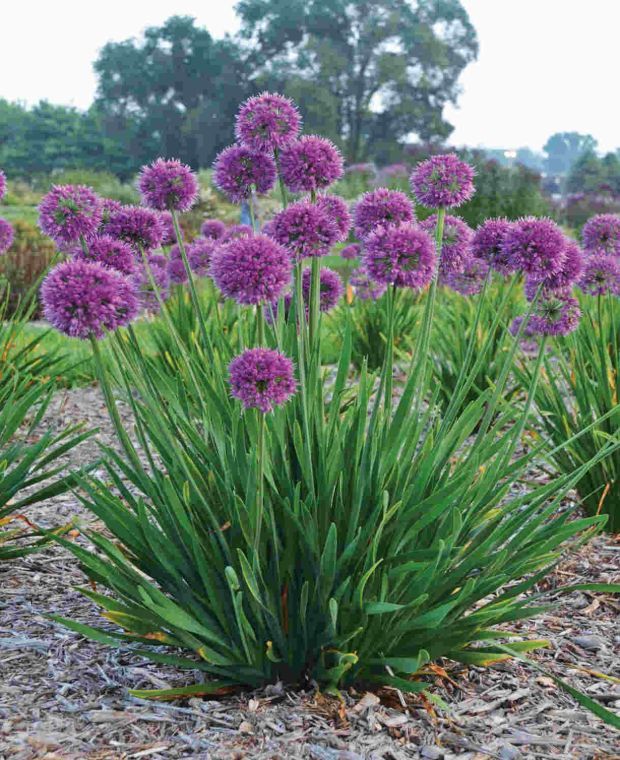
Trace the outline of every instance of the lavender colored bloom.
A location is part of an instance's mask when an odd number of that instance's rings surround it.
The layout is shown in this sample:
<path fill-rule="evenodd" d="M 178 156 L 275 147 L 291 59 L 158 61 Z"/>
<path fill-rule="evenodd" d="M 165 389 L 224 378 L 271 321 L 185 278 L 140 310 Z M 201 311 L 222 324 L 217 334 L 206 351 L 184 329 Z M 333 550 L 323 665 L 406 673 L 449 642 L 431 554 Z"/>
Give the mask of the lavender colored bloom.
<path fill-rule="evenodd" d="M 316 204 L 325 211 L 335 224 L 339 233 L 337 242 L 341 242 L 347 239 L 351 224 L 351 216 L 346 201 L 338 195 L 321 195 L 317 197 Z"/>
<path fill-rule="evenodd" d="M 0 171 L 0 201 L 2 200 L 6 192 L 6 177 L 5 173 L 1 170 Z"/>
<path fill-rule="evenodd" d="M 162 301 L 166 301 L 169 296 L 170 280 L 168 272 L 168 261 L 164 255 L 149 255 L 148 260 L 148 271 L 144 264 L 140 264 L 138 270 L 131 278 L 138 289 L 140 308 L 146 312 L 157 313 L 161 310 L 157 292 Z"/>
<path fill-rule="evenodd" d="M 122 208 L 122 204 L 116 200 L 108 198 L 101 198 L 101 219 L 97 233 L 99 235 L 105 234 L 105 228 L 112 213 L 118 211 Z"/>
<path fill-rule="evenodd" d="M 620 295 L 620 258 L 608 255 L 602 256 L 594 254 L 587 257 L 584 268 L 583 274 L 579 283 L 580 288 L 586 293 L 595 296 L 603 295 L 610 293 L 616 295 Z"/>
<path fill-rule="evenodd" d="M 291 257 L 283 247 L 270 238 L 263 235 L 236 239 L 219 247 L 213 253 L 209 272 L 215 283 L 226 297 L 232 298 L 241 304 L 249 305 L 272 302 L 279 298 L 290 283 L 292 270 Z"/>
<path fill-rule="evenodd" d="M 175 159 L 165 160 L 167 159 L 159 158 L 151 164 L 142 168 L 138 181 L 138 188 L 142 196 L 143 202 L 148 207 L 161 211 L 167 210 L 188 211 L 194 204 L 198 196 L 199 185 L 196 176 L 188 166 Z"/>
<path fill-rule="evenodd" d="M 418 225 L 407 223 L 399 226 L 378 227 L 367 239 L 363 256 L 363 265 L 367 273 L 378 282 L 419 289 L 423 288 L 431 282 L 436 269 L 436 256 L 434 244 L 429 235 Z"/>
<path fill-rule="evenodd" d="M 524 316 L 516 316 L 513 320 L 509 328 L 509 332 L 515 337 L 518 335 L 525 318 Z M 531 326 L 531 321 L 529 321 L 525 327 L 522 332 L 522 337 L 531 337 L 538 334 Z"/>
<path fill-rule="evenodd" d="M 225 242 L 243 237 L 250 236 L 254 234 L 252 227 L 250 225 L 242 224 L 236 224 L 228 228 L 225 235 L 222 239 Z"/>
<path fill-rule="evenodd" d="M 246 409 L 257 408 L 263 413 L 272 412 L 275 406 L 281 406 L 294 395 L 296 388 L 292 361 L 284 355 L 274 350 L 263 348 L 254 348 L 245 351 L 231 362 L 229 367 L 231 390 L 232 396 L 240 400 Z"/>
<path fill-rule="evenodd" d="M 387 284 L 382 282 L 378 282 L 370 277 L 363 267 L 359 267 L 352 275 L 349 281 L 355 292 L 355 295 L 362 300 L 378 300 L 385 292 L 387 288 Z"/>
<path fill-rule="evenodd" d="M 11 224 L 6 220 L 0 217 L 0 254 L 4 254 L 12 245 L 14 238 L 14 230 Z"/>
<path fill-rule="evenodd" d="M 327 312 L 334 308 L 344 293 L 344 287 L 341 279 L 338 273 L 328 267 L 323 267 L 320 272 L 320 312 Z M 311 295 L 310 296 L 311 282 L 311 268 L 308 267 L 304 269 L 302 276 L 302 286 L 303 298 L 307 309 L 309 308 Z"/>
<path fill-rule="evenodd" d="M 246 146 L 233 145 L 226 148 L 217 155 L 214 164 L 214 183 L 234 203 L 240 203 L 247 199 L 251 196 L 254 187 L 259 194 L 264 194 L 270 191 L 276 183 L 276 166 L 270 155 L 259 151 L 252 150 Z"/>
<path fill-rule="evenodd" d="M 348 260 L 354 260 L 358 258 L 362 252 L 362 248 L 360 244 L 356 243 L 353 243 L 346 246 L 340 251 L 340 255 L 343 259 Z"/>
<path fill-rule="evenodd" d="M 588 252 L 595 253 L 601 255 L 620 255 L 620 216 L 615 214 L 599 214 L 590 218 L 583 227 L 582 234 L 584 245 Z"/>
<path fill-rule="evenodd" d="M 463 272 L 468 260 L 471 256 L 471 250 L 470 246 L 473 234 L 472 230 L 460 217 L 445 215 L 442 242 L 442 246 L 439 267 L 439 272 L 443 275 Z M 422 228 L 434 237 L 437 220 L 437 215 L 432 215 L 421 223 Z"/>
<path fill-rule="evenodd" d="M 343 159 L 339 150 L 330 140 L 314 135 L 305 135 L 298 140 L 289 144 L 281 153 L 280 162 L 281 175 L 284 182 L 289 189 L 294 192 L 313 191 L 319 190 L 329 186 L 343 175 Z"/>
<path fill-rule="evenodd" d="M 443 279 L 443 283 L 453 290 L 465 296 L 469 296 L 477 294 L 481 291 L 488 274 L 490 268 L 487 262 L 481 259 L 472 256 L 466 261 L 465 266 L 462 272 L 452 272 L 445 275 Z"/>
<path fill-rule="evenodd" d="M 462 161 L 454 154 L 432 156 L 418 165 L 414 170 L 410 179 L 412 189 L 419 203 L 429 208 L 446 208 L 459 206 L 471 198 L 475 191 L 473 181 L 475 172 L 472 166 Z"/>
<path fill-rule="evenodd" d="M 515 271 L 514 267 L 508 260 L 502 249 L 503 242 L 506 235 L 511 228 L 511 223 L 506 219 L 499 218 L 487 220 L 475 230 L 471 242 L 471 253 L 476 258 L 485 260 L 493 269 L 504 275 L 509 275 Z"/>
<path fill-rule="evenodd" d="M 529 323 L 532 333 L 550 336 L 566 335 L 576 330 L 579 324 L 581 313 L 578 302 L 574 297 L 550 294 L 536 303 L 534 312 Z"/>
<path fill-rule="evenodd" d="M 189 264 L 191 269 L 197 276 L 202 277 L 208 276 L 209 272 L 211 259 L 216 246 L 215 241 L 207 238 L 197 238 L 188 245 L 186 251 Z"/>
<path fill-rule="evenodd" d="M 138 254 L 141 250 L 148 251 L 161 245 L 163 237 L 163 231 L 160 216 L 156 211 L 136 206 L 124 206 L 110 214 L 109 220 L 105 228 L 106 234 L 128 243 Z"/>
<path fill-rule="evenodd" d="M 288 249 L 295 258 L 302 259 L 306 257 L 323 256 L 329 253 L 330 248 L 338 239 L 339 233 L 335 223 L 322 208 L 305 200 L 303 200 L 289 206 L 274 217 L 272 237 Z"/>
<path fill-rule="evenodd" d="M 96 233 L 102 218 L 101 201 L 92 189 L 84 186 L 66 185 L 62 186 L 53 186 L 49 193 L 44 197 L 39 206 L 39 225 L 43 233 L 53 239 L 59 246 L 72 244 L 79 241 L 81 237 L 87 239 Z"/>
<path fill-rule="evenodd" d="M 200 229 L 202 237 L 214 240 L 219 240 L 224 237 L 226 230 L 226 226 L 223 221 L 216 219 L 206 219 L 202 224 Z"/>
<path fill-rule="evenodd" d="M 516 270 L 522 270 L 534 279 L 541 280 L 560 273 L 566 257 L 566 240 L 560 228 L 551 219 L 543 218 L 526 217 L 513 224 L 504 239 L 502 250 L 509 263 Z"/>
<path fill-rule="evenodd" d="M 159 216 L 162 233 L 161 246 L 172 246 L 177 242 L 175 229 L 171 211 L 162 211 Z"/>
<path fill-rule="evenodd" d="M 167 270 L 170 283 L 177 285 L 182 285 L 188 282 L 188 277 L 180 250 L 177 244 L 170 249 L 170 255 L 167 261 Z"/>
<path fill-rule="evenodd" d="M 526 298 L 531 301 L 538 290 L 538 286 L 541 282 L 544 287 L 543 289 L 546 294 L 553 292 L 558 292 L 570 294 L 571 287 L 580 279 L 584 269 L 583 253 L 580 247 L 574 241 L 566 241 L 565 256 L 560 271 L 540 280 L 537 277 L 527 276 L 525 282 L 525 290 Z"/>
<path fill-rule="evenodd" d="M 136 268 L 136 261 L 131 247 L 122 241 L 105 235 L 91 238 L 87 243 L 87 251 L 83 250 L 81 246 L 76 247 L 73 255 L 75 259 L 99 263 L 104 267 L 113 269 L 126 275 L 134 273 Z"/>
<path fill-rule="evenodd" d="M 272 218 L 264 223 L 261 229 L 261 233 L 268 236 L 273 237 L 274 233 L 275 226 Z"/>
<path fill-rule="evenodd" d="M 524 284 L 524 292 L 526 299 L 531 303 L 537 295 L 542 298 L 547 298 L 554 295 L 558 297 L 567 297 L 571 295 L 571 286 L 567 287 L 551 288 L 546 285 L 544 280 L 543 282 L 526 276 Z"/>
<path fill-rule="evenodd" d="M 50 271 L 43 282 L 41 289 L 41 295 L 46 319 L 58 330 L 70 336 L 85 339 L 91 336 L 102 338 L 106 331 L 112 331 L 130 322 L 138 314 L 138 297 L 136 287 L 131 279 L 114 270 L 105 267 L 100 264 L 76 260 L 70 260 L 60 264 Z"/>
<path fill-rule="evenodd" d="M 297 138 L 301 128 L 301 117 L 293 101 L 281 95 L 265 92 L 259 95 L 249 98 L 240 108 L 236 117 L 235 134 L 238 141 L 254 150 L 265 152 L 280 150 Z"/>
<path fill-rule="evenodd" d="M 406 195 L 399 191 L 390 190 L 386 188 L 379 188 L 373 191 L 364 193 L 354 208 L 354 227 L 356 236 L 363 241 L 377 226 L 397 225 L 403 222 L 410 222 L 414 220 L 414 212 L 412 204 Z"/>

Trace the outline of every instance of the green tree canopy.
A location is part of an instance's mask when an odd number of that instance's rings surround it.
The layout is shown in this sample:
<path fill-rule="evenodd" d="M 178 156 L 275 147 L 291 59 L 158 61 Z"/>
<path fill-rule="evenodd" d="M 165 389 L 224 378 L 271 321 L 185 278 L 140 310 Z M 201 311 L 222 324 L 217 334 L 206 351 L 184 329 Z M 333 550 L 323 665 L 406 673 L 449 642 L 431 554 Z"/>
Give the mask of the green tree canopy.
<path fill-rule="evenodd" d="M 552 135 L 547 141 L 543 149 L 546 154 L 545 168 L 550 174 L 559 175 L 566 175 L 580 156 L 595 151 L 597 144 L 595 138 L 588 134 L 586 135 L 575 132 L 563 132 Z"/>

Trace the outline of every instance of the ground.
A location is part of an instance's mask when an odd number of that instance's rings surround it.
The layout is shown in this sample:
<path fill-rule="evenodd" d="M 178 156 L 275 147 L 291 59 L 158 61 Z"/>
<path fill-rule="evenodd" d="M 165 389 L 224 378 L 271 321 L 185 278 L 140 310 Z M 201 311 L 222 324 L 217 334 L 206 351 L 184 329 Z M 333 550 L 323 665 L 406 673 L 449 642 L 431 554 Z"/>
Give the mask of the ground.
<path fill-rule="evenodd" d="M 56 546 L 38 554 L 0 567 L 0 758 L 29 758 L 204 758 L 213 759 L 404 760 L 410 758 L 512 759 L 517 758 L 620 758 L 620 735 L 581 707 L 549 678 L 515 661 L 488 669 L 468 668 L 445 662 L 447 677 L 438 673 L 433 693 L 443 698 L 448 709 L 440 709 L 418 699 L 401 703 L 397 692 L 387 690 L 379 694 L 345 693 L 343 702 L 322 695 L 295 692 L 278 685 L 216 701 L 194 699 L 184 703 L 155 703 L 131 698 L 128 688 L 163 688 L 193 681 L 194 677 L 84 639 L 45 617 L 50 612 L 100 625 L 97 609 L 74 590 L 84 579 L 73 558 Z M 531 657 L 611 710 L 620 710 L 620 632 L 617 624 L 620 602 L 609 595 L 580 592 L 555 597 L 557 606 L 535 620 L 514 624 L 510 629 L 524 638 L 549 639 L 549 646 Z M 581 582 L 620 582 L 620 541 L 601 535 L 564 562 L 548 581 L 553 587 Z M 100 428 L 99 439 L 110 442 L 113 437 L 100 393 L 93 387 L 59 392 L 47 419 L 55 428 L 79 420 Z M 29 516 L 40 524 L 53 525 L 75 516 L 85 524 L 93 520 L 71 493 L 30 509 Z M 72 465 L 91 461 L 98 451 L 94 440 L 72 453 Z"/>

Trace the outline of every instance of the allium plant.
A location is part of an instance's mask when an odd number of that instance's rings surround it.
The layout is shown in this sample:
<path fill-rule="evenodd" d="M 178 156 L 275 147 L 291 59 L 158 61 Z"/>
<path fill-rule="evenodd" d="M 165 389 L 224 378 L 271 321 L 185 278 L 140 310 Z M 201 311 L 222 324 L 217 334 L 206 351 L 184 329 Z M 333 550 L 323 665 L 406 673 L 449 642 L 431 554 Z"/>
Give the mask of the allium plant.
<path fill-rule="evenodd" d="M 342 242 L 347 239 L 351 226 L 351 216 L 349 211 L 347 202 L 342 198 L 336 195 L 330 194 L 321 194 L 316 199 L 316 205 L 323 209 L 335 224 L 338 230 L 338 235 L 337 242 Z"/>
<path fill-rule="evenodd" d="M 7 186 L 5 173 L 1 170 L 0 171 L 0 201 L 4 198 L 6 191 L 6 186 Z"/>
<path fill-rule="evenodd" d="M 54 187 L 42 200 L 39 206 L 39 224 L 43 233 L 51 238 L 61 247 L 77 243 L 96 234 L 102 218 L 102 210 L 101 201 L 91 188 L 83 186 L 64 185 Z"/>
<path fill-rule="evenodd" d="M 234 203 L 240 203 L 250 197 L 254 191 L 260 194 L 268 193 L 274 186 L 276 181 L 276 169 L 274 161 L 269 154 L 250 149 L 245 146 L 238 146 L 234 145 L 226 148 L 216 157 L 214 164 L 214 181 L 217 187 Z"/>
<path fill-rule="evenodd" d="M 177 160 L 167 160 L 159 158 L 148 166 L 143 168 L 138 179 L 138 187 L 145 205 L 153 209 L 161 211 L 188 211 L 194 204 L 198 196 L 198 183 L 196 177 L 189 167 Z"/>
<path fill-rule="evenodd" d="M 325 189 L 343 175 L 343 159 L 341 153 L 331 141 L 314 135 L 305 135 L 298 140 L 287 145 L 282 151 L 280 157 L 280 168 L 282 179 L 287 188 L 293 192 L 314 191 Z"/>
<path fill-rule="evenodd" d="M 290 251 L 292 256 L 300 260 L 307 257 L 319 257 L 327 255 L 332 247 L 338 240 L 340 235 L 337 225 L 325 209 L 310 201 L 304 200 L 293 204 L 281 211 L 274 217 L 272 237 L 279 243 Z"/>
<path fill-rule="evenodd" d="M 584 246 L 588 252 L 597 255 L 605 255 L 620 256 L 620 216 L 615 214 L 600 214 L 592 217 L 587 221 L 582 230 L 582 237 Z"/>
<path fill-rule="evenodd" d="M 0 254 L 6 253 L 13 243 L 14 235 L 14 230 L 12 225 L 6 220 L 0 217 Z"/>
<path fill-rule="evenodd" d="M 226 232 L 226 226 L 224 222 L 218 219 L 206 219 L 201 225 L 200 231 L 203 237 L 217 241 L 223 238 Z"/>
<path fill-rule="evenodd" d="M 125 242 L 132 246 L 136 255 L 140 258 L 140 252 L 148 252 L 159 247 L 162 243 L 164 235 L 161 219 L 158 213 L 149 209 L 133 206 L 124 206 L 110 212 L 108 221 L 104 228 L 105 233 L 109 236 Z"/>
<path fill-rule="evenodd" d="M 74 253 L 74 258 L 94 263 L 98 263 L 107 268 L 113 269 L 126 275 L 134 273 L 137 267 L 137 261 L 131 248 L 128 244 L 120 240 L 105 235 L 91 238 L 85 247 L 78 246 Z"/>
<path fill-rule="evenodd" d="M 502 275 L 510 275 L 516 271 L 512 262 L 503 252 L 503 243 L 506 235 L 511 228 L 512 223 L 505 219 L 488 219 L 475 230 L 471 242 L 471 255 L 486 261 L 490 267 Z"/>
<path fill-rule="evenodd" d="M 589 255 L 586 260 L 583 267 L 583 272 L 579 281 L 580 288 L 586 293 L 593 296 L 602 296 L 608 294 L 620 296 L 620 257 Z"/>
<path fill-rule="evenodd" d="M 417 201 L 422 205 L 433 209 L 458 207 L 471 198 L 475 191 L 473 180 L 475 173 L 473 167 L 461 160 L 454 154 L 432 156 L 418 165 L 411 175 L 411 186 Z"/>
<path fill-rule="evenodd" d="M 291 100 L 281 95 L 265 92 L 258 96 L 251 97 L 241 105 L 236 119 L 235 132 L 238 141 L 252 149 L 270 153 L 280 150 L 296 140 L 301 128 L 301 117 L 297 108 Z"/>
<path fill-rule="evenodd" d="M 556 275 L 561 272 L 566 254 L 567 241 L 559 227 L 550 219 L 529 217 L 514 223 L 508 231 L 502 244 L 502 250 L 509 264 L 515 270 L 522 270 L 534 279 L 542 280 L 547 277 Z"/>
<path fill-rule="evenodd" d="M 414 218 L 414 210 L 411 201 L 404 193 L 383 188 L 378 189 L 364 194 L 356 204 L 354 210 L 354 228 L 356 236 L 362 240 L 379 226 L 386 226 L 397 225 L 403 222 L 412 222 Z"/>
<path fill-rule="evenodd" d="M 443 229 L 441 253 L 439 261 L 439 272 L 444 275 L 463 272 L 466 264 L 471 255 L 471 250 L 470 246 L 473 232 L 466 222 L 459 217 L 446 214 L 443 218 Z M 440 214 L 435 214 L 422 221 L 421 228 L 432 234 L 437 228 Z"/>

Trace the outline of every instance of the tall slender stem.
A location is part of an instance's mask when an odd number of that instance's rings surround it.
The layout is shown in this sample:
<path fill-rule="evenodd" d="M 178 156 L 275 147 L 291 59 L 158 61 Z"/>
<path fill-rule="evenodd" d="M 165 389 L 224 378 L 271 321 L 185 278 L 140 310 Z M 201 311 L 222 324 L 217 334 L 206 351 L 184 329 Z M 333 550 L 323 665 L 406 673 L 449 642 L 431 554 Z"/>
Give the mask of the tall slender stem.
<path fill-rule="evenodd" d="M 256 304 L 256 328 L 257 342 L 258 346 L 263 346 L 265 342 L 265 338 L 263 306 L 262 303 Z"/>
<path fill-rule="evenodd" d="M 278 180 L 282 203 L 283 209 L 287 207 L 288 203 L 287 192 L 282 178 L 279 151 L 276 147 L 274 150 L 274 161 L 276 165 Z"/>
<path fill-rule="evenodd" d="M 248 200 L 248 207 L 253 234 L 256 234 L 257 231 L 254 204 L 254 186 L 252 186 Z"/>
<path fill-rule="evenodd" d="M 394 329 L 394 317 L 396 290 L 396 285 L 390 285 L 386 294 L 387 318 L 387 340 L 385 354 L 385 365 L 384 369 L 385 373 L 384 378 L 385 385 L 384 408 L 386 415 L 390 413 L 392 403 L 393 383 Z"/>
<path fill-rule="evenodd" d="M 265 441 L 265 414 L 259 411 L 258 428 L 257 455 L 257 484 L 255 525 L 254 538 L 254 549 L 253 564 L 255 568 L 259 566 L 260 541 L 264 510 L 264 475 Z"/>
<path fill-rule="evenodd" d="M 189 263 L 178 219 L 178 215 L 176 210 L 172 210 L 171 213 L 176 238 L 188 279 L 191 302 L 195 310 L 204 345 L 207 350 L 209 349 L 209 343 L 200 302 L 195 286 L 194 276 Z"/>

